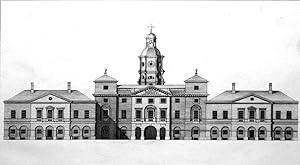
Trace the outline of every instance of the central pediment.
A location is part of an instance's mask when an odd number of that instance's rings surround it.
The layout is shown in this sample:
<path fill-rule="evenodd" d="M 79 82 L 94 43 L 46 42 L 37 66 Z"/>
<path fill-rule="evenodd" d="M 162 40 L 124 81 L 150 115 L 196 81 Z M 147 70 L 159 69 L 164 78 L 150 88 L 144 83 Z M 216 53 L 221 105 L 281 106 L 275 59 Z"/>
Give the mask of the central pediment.
<path fill-rule="evenodd" d="M 139 96 L 166 96 L 171 95 L 170 93 L 161 89 L 157 88 L 153 86 L 148 86 L 148 87 L 141 89 L 133 93 L 134 95 Z"/>

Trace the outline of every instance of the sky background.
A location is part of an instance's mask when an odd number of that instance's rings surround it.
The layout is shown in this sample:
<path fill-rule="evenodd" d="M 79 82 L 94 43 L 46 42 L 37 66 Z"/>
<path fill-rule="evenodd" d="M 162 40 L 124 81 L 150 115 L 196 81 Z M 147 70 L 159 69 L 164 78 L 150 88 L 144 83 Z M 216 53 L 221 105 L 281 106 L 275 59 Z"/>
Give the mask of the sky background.
<path fill-rule="evenodd" d="M 0 136 L 3 136 L 3 101 L 26 89 L 30 89 L 30 82 L 35 82 L 35 89 L 66 89 L 68 81 L 72 82 L 72 89 L 76 89 L 93 99 L 94 85 L 93 81 L 103 75 L 105 67 L 109 75 L 119 80 L 118 84 L 137 84 L 139 64 L 138 57 L 146 46 L 145 39 L 150 30 L 146 27 L 152 24 L 156 27 L 152 30 L 157 36 L 157 47 L 164 56 L 164 78 L 167 84 L 183 84 L 186 79 L 194 75 L 196 67 L 198 74 L 209 81 L 208 85 L 209 99 L 226 90 L 230 90 L 232 81 L 236 83 L 236 89 L 268 90 L 268 82 L 273 82 L 273 89 L 281 91 L 295 99 L 300 101 L 300 2 L 294 2 L 136 2 L 99 2 L 95 1 L 57 2 L 10 2 L 4 1 L 1 5 L 1 90 Z M 53 154 L 53 158 L 60 158 L 76 164 L 77 159 L 73 159 L 72 155 L 68 155 L 74 148 L 77 152 L 73 155 L 79 157 L 82 151 L 89 148 L 88 152 L 93 156 L 100 154 L 99 161 L 106 160 L 108 164 L 119 164 L 118 161 L 129 165 L 131 158 L 125 151 L 131 147 L 131 152 L 153 153 L 163 147 L 158 153 L 169 152 L 178 157 L 169 156 L 166 162 L 158 160 L 152 163 L 165 164 L 169 161 L 176 164 L 183 161 L 177 161 L 181 152 L 185 151 L 186 155 L 181 158 L 192 163 L 204 161 L 203 163 L 228 161 L 226 155 L 237 154 L 237 163 L 245 159 L 250 152 L 259 153 L 250 155 L 251 162 L 264 164 L 270 161 L 274 164 L 280 163 L 279 158 L 289 158 L 290 164 L 299 164 L 300 160 L 295 153 L 300 153 L 300 142 L 279 143 L 271 142 L 240 143 L 232 142 L 201 142 L 195 146 L 194 142 L 180 142 L 158 143 L 140 142 L 146 145 L 138 145 L 132 142 L 123 143 L 115 142 L 67 142 L 5 142 L 1 141 L 0 159 L 5 159 L 4 154 L 21 154 L 25 152 L 38 162 L 48 154 Z M 206 155 L 216 154 L 220 161 L 198 157 L 197 153 Z M 15 157 L 9 156 L 8 164 L 18 163 L 23 159 L 11 160 Z M 124 156 L 117 159 L 108 156 L 112 152 Z M 60 151 L 67 157 L 60 157 L 55 151 Z M 101 148 L 108 149 L 107 153 L 100 153 Z M 141 164 L 147 164 L 147 160 L 141 160 Z M 37 151 L 48 150 L 44 154 Z M 118 152 L 117 147 L 123 148 Z M 241 148 L 245 149 L 237 153 Z"/>

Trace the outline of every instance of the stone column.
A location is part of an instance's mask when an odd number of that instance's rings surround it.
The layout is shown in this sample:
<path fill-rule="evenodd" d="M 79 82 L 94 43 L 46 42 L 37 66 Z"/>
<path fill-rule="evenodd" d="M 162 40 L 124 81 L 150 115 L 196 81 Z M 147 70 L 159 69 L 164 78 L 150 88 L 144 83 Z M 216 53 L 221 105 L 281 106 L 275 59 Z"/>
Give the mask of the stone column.
<path fill-rule="evenodd" d="M 135 140 L 136 139 L 135 134 L 135 129 L 132 129 L 131 134 L 130 140 Z"/>
<path fill-rule="evenodd" d="M 165 140 L 170 140 L 170 138 L 169 129 L 166 129 L 165 138 Z"/>
<path fill-rule="evenodd" d="M 157 133 L 156 140 L 160 140 L 160 129 L 157 129 Z"/>

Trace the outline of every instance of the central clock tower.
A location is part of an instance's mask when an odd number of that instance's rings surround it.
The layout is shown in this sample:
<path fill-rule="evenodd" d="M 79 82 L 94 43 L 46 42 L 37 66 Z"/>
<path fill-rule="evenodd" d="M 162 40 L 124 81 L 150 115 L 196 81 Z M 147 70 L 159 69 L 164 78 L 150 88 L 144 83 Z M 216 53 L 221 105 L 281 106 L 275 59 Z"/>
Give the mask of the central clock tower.
<path fill-rule="evenodd" d="M 152 31 L 153 26 L 151 24 L 150 28 L 150 32 L 146 37 L 146 48 L 144 49 L 139 57 L 140 64 L 138 85 L 164 85 L 163 72 L 164 74 L 163 65 L 163 60 L 164 56 L 162 56 L 156 46 L 156 36 Z"/>

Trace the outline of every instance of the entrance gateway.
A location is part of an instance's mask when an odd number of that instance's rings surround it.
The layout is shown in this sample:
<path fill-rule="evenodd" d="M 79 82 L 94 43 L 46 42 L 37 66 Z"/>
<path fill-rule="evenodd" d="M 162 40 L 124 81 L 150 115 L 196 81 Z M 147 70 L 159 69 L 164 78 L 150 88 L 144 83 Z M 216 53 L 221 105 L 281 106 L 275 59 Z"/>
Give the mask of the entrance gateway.
<path fill-rule="evenodd" d="M 148 126 L 145 128 L 144 135 L 145 140 L 156 140 L 157 132 L 156 128 L 152 126 Z"/>

